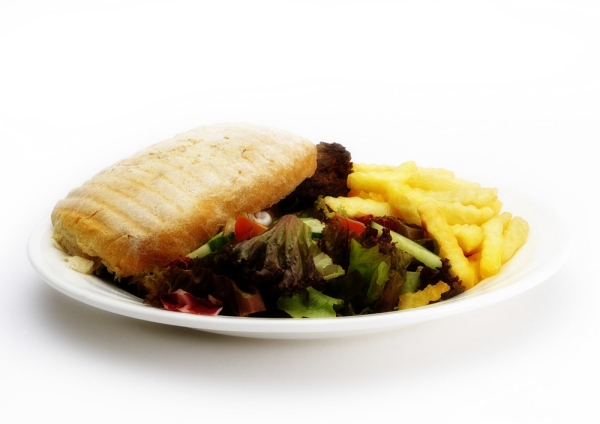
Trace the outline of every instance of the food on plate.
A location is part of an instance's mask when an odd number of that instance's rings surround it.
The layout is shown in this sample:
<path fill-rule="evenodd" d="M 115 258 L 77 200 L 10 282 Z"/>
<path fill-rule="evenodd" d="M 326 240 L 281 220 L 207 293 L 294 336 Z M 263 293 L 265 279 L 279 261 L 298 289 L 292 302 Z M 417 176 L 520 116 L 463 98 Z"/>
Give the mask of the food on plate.
<path fill-rule="evenodd" d="M 347 184 L 347 177 L 352 171 L 351 155 L 344 146 L 338 143 L 322 143 L 317 144 L 317 162 L 319 165 L 312 176 L 308 178 L 298 185 L 294 191 L 278 204 L 279 208 L 288 211 L 304 209 L 311 206 L 319 197 L 325 194 L 336 197 L 341 196 L 347 196 L 349 192 Z"/>
<path fill-rule="evenodd" d="M 71 192 L 55 206 L 51 217 L 56 241 L 70 254 L 90 259 L 120 278 L 144 273 L 156 265 L 162 265 L 190 252 L 211 238 L 230 219 L 241 213 L 258 212 L 276 203 L 289 194 L 316 169 L 317 150 L 315 145 L 303 137 L 284 131 L 247 124 L 219 124 L 199 127 L 153 145 L 105 169 Z"/>
<path fill-rule="evenodd" d="M 467 289 L 472 288 L 475 284 L 476 275 L 474 271 L 459 245 L 450 225 L 447 223 L 441 210 L 434 201 L 428 201 L 418 206 L 418 212 L 420 216 L 421 222 L 426 230 L 438 243 L 440 256 L 449 260 L 451 264 L 451 272 L 461 280 L 463 286 Z"/>
<path fill-rule="evenodd" d="M 460 279 L 465 289 L 470 289 L 483 279 L 497 274 L 501 268 L 528 239 L 529 225 L 526 220 L 502 210 L 502 203 L 498 197 L 498 189 L 483 187 L 479 184 L 456 177 L 453 172 L 445 169 L 420 167 L 413 161 L 408 161 L 396 166 L 387 166 L 363 164 L 355 164 L 353 173 L 349 175 L 348 182 L 351 194 L 364 198 L 379 198 L 397 210 L 400 217 L 408 223 L 421 226 L 438 243 L 440 256 L 449 260 L 451 265 L 450 272 Z"/>
<path fill-rule="evenodd" d="M 83 272 L 94 270 L 158 308 L 196 314 L 250 317 L 313 318 L 360 315 L 405 310 L 447 300 L 497 274 L 528 239 L 529 226 L 526 220 L 503 210 L 496 190 L 457 177 L 447 169 L 419 167 L 413 160 L 396 165 L 352 163 L 351 154 L 338 143 L 315 144 L 299 136 L 270 128 L 230 124 L 201 127 L 153 146 L 101 172 L 58 203 L 52 215 L 56 239 L 69 254 L 83 258 L 72 262 Z"/>
<path fill-rule="evenodd" d="M 451 288 L 445 282 L 441 281 L 437 283 L 428 285 L 424 289 L 411 292 L 401 293 L 399 301 L 399 308 L 400 310 L 416 308 L 417 307 L 425 306 L 433 302 L 439 301 L 444 293 L 448 292 Z"/>

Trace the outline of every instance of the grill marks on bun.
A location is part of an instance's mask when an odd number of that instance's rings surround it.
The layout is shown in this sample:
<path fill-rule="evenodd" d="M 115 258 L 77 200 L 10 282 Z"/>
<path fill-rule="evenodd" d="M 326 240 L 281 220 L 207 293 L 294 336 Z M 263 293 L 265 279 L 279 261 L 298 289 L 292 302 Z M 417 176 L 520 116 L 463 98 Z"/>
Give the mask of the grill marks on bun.
<path fill-rule="evenodd" d="M 58 202 L 52 214 L 55 240 L 70 254 L 91 258 L 100 262 L 118 277 L 137 275 L 156 265 L 164 265 L 180 255 L 188 253 L 212 237 L 227 220 L 242 212 L 252 213 L 269 207 L 289 194 L 306 178 L 311 176 L 316 168 L 316 147 L 312 142 L 286 131 L 246 124 L 220 124 L 200 127 L 154 145 L 103 170 Z"/>

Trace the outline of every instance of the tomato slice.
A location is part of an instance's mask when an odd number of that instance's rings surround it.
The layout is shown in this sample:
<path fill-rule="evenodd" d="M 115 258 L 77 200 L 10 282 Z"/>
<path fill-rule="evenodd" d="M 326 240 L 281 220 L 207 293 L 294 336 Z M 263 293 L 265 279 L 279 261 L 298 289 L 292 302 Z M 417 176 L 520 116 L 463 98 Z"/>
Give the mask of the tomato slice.
<path fill-rule="evenodd" d="M 356 235 L 360 235 L 366 228 L 365 224 L 356 220 L 348 218 L 338 214 L 336 214 L 333 219 L 338 225 L 346 227 L 350 231 L 354 231 Z"/>
<path fill-rule="evenodd" d="M 236 241 L 239 242 L 249 239 L 255 236 L 260 234 L 269 228 L 243 215 L 239 215 L 237 218 L 235 223 L 234 234 Z"/>

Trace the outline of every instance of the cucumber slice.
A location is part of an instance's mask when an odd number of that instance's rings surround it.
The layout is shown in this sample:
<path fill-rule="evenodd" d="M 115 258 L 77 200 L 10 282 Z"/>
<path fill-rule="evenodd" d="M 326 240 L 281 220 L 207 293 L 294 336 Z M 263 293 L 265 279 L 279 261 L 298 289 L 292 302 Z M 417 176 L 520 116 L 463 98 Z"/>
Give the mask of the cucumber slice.
<path fill-rule="evenodd" d="M 193 259 L 196 258 L 201 258 L 206 256 L 216 251 L 231 241 L 234 237 L 234 233 L 226 233 L 220 232 L 212 238 L 206 243 L 186 256 Z"/>
<path fill-rule="evenodd" d="M 393 231 L 389 231 L 392 237 L 392 241 L 396 243 L 397 248 L 409 254 L 428 267 L 433 269 L 442 268 L 442 261 L 440 257 L 417 243 Z M 384 227 L 372 221 L 370 226 L 381 232 Z"/>
<path fill-rule="evenodd" d="M 315 238 L 322 238 L 323 236 L 323 230 L 325 226 L 325 224 L 315 218 L 301 218 L 304 224 L 308 225 L 311 229 L 312 237 Z"/>
<path fill-rule="evenodd" d="M 317 269 L 321 274 L 325 280 L 329 280 L 345 274 L 345 270 L 340 266 L 333 263 L 332 259 L 328 255 L 323 252 L 321 252 L 313 258 L 315 265 Z"/>

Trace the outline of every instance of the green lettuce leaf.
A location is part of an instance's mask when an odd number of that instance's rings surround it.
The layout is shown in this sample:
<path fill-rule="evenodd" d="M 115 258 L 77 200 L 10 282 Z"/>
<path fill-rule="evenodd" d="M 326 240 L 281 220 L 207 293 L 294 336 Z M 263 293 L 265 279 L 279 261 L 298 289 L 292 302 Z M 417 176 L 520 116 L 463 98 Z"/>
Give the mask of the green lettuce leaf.
<path fill-rule="evenodd" d="M 327 318 L 336 316 L 335 307 L 340 307 L 344 304 L 342 300 L 333 298 L 323 294 L 312 287 L 308 287 L 305 292 L 295 294 L 291 296 L 282 296 L 277 301 L 278 308 L 284 311 L 294 318 Z"/>
<path fill-rule="evenodd" d="M 416 292 L 419 288 L 421 282 L 420 277 L 421 267 L 416 271 L 406 271 L 406 279 L 403 285 L 401 290 L 401 294 L 412 292 Z"/>
<path fill-rule="evenodd" d="M 356 271 L 360 274 L 364 281 L 368 283 L 367 294 L 367 299 L 370 304 L 378 299 L 383 291 L 386 282 L 389 278 L 389 273 L 391 260 L 389 255 L 385 255 L 380 253 L 378 246 L 374 246 L 370 248 L 362 247 L 354 238 L 351 243 L 349 267 L 348 272 Z"/>
<path fill-rule="evenodd" d="M 371 303 L 379 299 L 381 296 L 385 287 L 386 283 L 389 279 L 389 271 L 390 267 L 389 264 L 384 261 L 381 261 L 378 266 L 371 278 L 370 284 L 367 293 L 367 299 L 369 303 Z"/>

